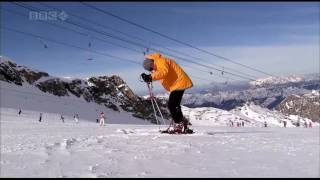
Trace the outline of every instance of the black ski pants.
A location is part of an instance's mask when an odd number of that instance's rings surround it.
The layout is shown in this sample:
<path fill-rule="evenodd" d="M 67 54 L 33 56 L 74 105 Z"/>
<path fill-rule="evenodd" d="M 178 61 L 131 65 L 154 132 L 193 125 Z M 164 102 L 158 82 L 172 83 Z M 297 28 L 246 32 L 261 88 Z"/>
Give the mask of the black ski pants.
<path fill-rule="evenodd" d="M 183 121 L 183 115 L 182 113 L 180 104 L 184 93 L 184 90 L 175 90 L 170 93 L 169 98 L 168 106 L 171 116 L 173 119 L 175 123 L 179 123 L 179 122 Z"/>

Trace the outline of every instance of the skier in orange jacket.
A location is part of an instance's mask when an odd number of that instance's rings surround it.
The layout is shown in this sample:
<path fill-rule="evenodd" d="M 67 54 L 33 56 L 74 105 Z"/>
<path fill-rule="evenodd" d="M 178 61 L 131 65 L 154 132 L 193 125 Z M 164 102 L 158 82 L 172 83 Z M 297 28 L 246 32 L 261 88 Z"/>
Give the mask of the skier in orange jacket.
<path fill-rule="evenodd" d="M 189 88 L 194 87 L 192 81 L 189 77 L 184 71 L 175 61 L 164 56 L 159 53 L 155 53 L 147 55 L 146 54 L 146 58 L 143 63 L 143 66 L 145 70 L 152 72 L 152 74 L 148 75 L 144 73 L 141 74 L 142 78 L 145 82 L 150 82 L 160 80 L 162 85 L 166 90 L 170 92 L 168 106 L 171 115 L 176 125 L 174 131 L 177 132 L 181 132 L 186 130 L 188 124 L 187 120 L 183 116 L 180 104 L 185 90 Z"/>

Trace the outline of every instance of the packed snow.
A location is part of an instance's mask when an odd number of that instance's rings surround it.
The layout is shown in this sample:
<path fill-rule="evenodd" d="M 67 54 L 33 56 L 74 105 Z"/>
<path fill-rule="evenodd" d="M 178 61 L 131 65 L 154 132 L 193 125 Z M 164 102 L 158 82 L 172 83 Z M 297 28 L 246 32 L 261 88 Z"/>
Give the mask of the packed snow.
<path fill-rule="evenodd" d="M 244 127 L 236 128 L 193 125 L 196 134 L 184 135 L 159 134 L 157 125 L 108 124 L 104 126 L 88 121 L 81 121 L 77 124 L 72 119 L 68 119 L 63 123 L 57 120 L 53 114 L 47 117 L 40 123 L 32 116 L 35 112 L 27 111 L 18 116 L 16 109 L 8 108 L 1 108 L 1 177 L 319 177 L 319 128 L 278 128 Z M 166 126 L 161 126 L 162 130 Z"/>

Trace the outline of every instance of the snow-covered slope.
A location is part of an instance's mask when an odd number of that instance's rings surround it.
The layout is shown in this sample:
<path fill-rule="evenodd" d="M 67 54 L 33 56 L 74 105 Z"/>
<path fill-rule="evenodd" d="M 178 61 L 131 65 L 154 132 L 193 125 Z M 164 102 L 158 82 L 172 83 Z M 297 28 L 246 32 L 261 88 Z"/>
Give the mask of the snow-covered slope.
<path fill-rule="evenodd" d="M 227 111 L 210 107 L 194 108 L 190 108 L 183 106 L 182 107 L 183 112 L 185 116 L 189 119 L 192 124 L 202 126 L 228 126 L 231 120 L 235 124 L 239 122 L 240 123 L 244 122 L 246 127 L 263 127 L 265 122 L 267 122 L 267 125 L 271 127 L 283 127 L 283 122 L 286 121 L 287 123 L 287 127 L 296 127 L 297 122 L 300 121 L 301 128 L 306 121 L 308 124 L 311 122 L 313 126 L 319 126 L 319 122 L 313 122 L 309 119 L 300 117 L 295 115 L 285 115 L 277 111 L 273 110 L 269 110 L 253 104 L 253 103 L 249 104 L 246 104 L 243 106 L 230 111 Z"/>
<path fill-rule="evenodd" d="M 239 115 L 246 118 L 252 122 L 256 124 L 260 124 L 260 126 L 263 126 L 264 122 L 267 122 L 268 126 L 275 127 L 283 127 L 283 121 L 287 121 L 287 127 L 297 127 L 296 125 L 299 118 L 300 120 L 300 128 L 306 122 L 309 124 L 311 122 L 313 126 L 319 126 L 319 123 L 315 122 L 312 122 L 310 119 L 293 116 L 289 115 L 289 116 L 283 114 L 277 111 L 273 110 L 269 110 L 253 104 L 251 103 L 252 104 L 247 104 L 241 107 L 235 109 L 231 111 L 231 112 Z"/>
<path fill-rule="evenodd" d="M 30 178 L 51 177 L 55 178 L 62 177 L 82 177 L 86 178 L 105 177 L 120 177 L 124 178 L 149 177 L 183 177 L 187 178 L 194 177 L 293 177 L 319 177 L 319 128 L 272 128 L 250 127 L 238 128 L 203 126 L 194 126 L 195 134 L 185 135 L 179 135 L 159 134 L 157 125 L 108 124 L 102 128 L 97 124 L 82 120 L 78 125 L 72 121 L 61 122 L 55 119 L 54 114 L 47 116 L 53 119 L 49 120 L 45 119 L 41 124 L 35 120 L 37 112 L 28 111 L 20 116 L 16 115 L 16 110 L 1 108 L 0 121 L 1 134 L 0 177 L 26 177 Z"/>
<path fill-rule="evenodd" d="M 23 86 L 18 86 L 14 84 L 0 81 L 0 90 L 1 108 L 9 108 L 16 111 L 16 115 L 18 113 L 18 109 L 21 108 L 22 112 L 22 116 L 32 118 L 37 121 L 39 117 L 39 113 L 42 112 L 43 114 L 43 121 L 60 121 L 60 115 L 65 115 L 67 120 L 72 120 L 74 115 L 79 114 L 80 122 L 83 121 L 95 122 L 98 117 L 100 112 L 105 112 L 107 119 L 107 123 L 128 124 L 150 124 L 142 119 L 132 117 L 130 113 L 124 111 L 118 112 L 108 108 L 102 105 L 99 105 L 93 102 L 86 102 L 83 98 L 79 98 L 73 95 L 67 96 L 63 96 L 59 97 L 49 93 L 45 93 L 27 83 L 23 84 Z"/>
<path fill-rule="evenodd" d="M 209 107 L 195 108 L 190 108 L 183 106 L 182 107 L 182 111 L 186 118 L 190 120 L 190 121 L 193 125 L 202 126 L 217 126 L 224 127 L 229 126 L 230 121 L 237 122 L 247 121 L 245 125 L 249 127 L 251 126 L 255 126 L 245 119 L 239 116 L 228 111 L 223 110 Z"/>

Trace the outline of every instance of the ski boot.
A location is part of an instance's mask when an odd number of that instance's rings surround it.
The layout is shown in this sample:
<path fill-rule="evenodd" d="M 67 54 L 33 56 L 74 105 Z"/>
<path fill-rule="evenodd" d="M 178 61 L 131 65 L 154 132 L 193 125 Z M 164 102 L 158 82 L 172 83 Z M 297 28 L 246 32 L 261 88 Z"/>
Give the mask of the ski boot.
<path fill-rule="evenodd" d="M 184 129 L 184 123 L 182 122 L 174 124 L 173 123 L 173 127 L 166 129 L 168 130 L 161 131 L 161 133 L 175 134 L 179 134 L 183 133 Z"/>
<path fill-rule="evenodd" d="M 161 133 L 178 134 L 192 134 L 193 132 L 193 130 L 188 128 L 188 125 L 192 125 L 191 124 L 184 116 L 183 119 L 180 123 L 173 123 L 173 122 L 172 120 L 173 126 L 173 128 L 170 128 L 170 127 L 166 130 L 160 131 Z"/>
<path fill-rule="evenodd" d="M 184 133 L 189 134 L 193 133 L 193 130 L 188 127 L 188 125 L 192 125 L 189 121 L 189 120 L 184 117 L 183 118 L 183 127 L 184 125 L 183 131 Z"/>

